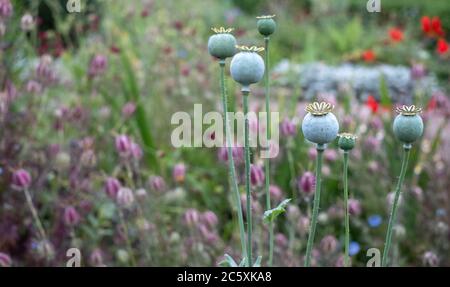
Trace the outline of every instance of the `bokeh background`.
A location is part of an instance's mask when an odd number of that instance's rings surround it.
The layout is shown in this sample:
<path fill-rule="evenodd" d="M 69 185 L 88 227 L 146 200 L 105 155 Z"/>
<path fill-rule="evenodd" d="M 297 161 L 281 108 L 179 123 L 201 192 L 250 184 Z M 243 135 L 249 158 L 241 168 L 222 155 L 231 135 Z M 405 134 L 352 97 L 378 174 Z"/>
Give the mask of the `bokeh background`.
<path fill-rule="evenodd" d="M 400 168 L 402 146 L 393 136 L 391 127 L 396 104 L 414 104 L 422 107 L 426 133 L 413 147 L 394 237 L 392 264 L 398 266 L 449 266 L 450 185 L 449 181 L 450 145 L 448 118 L 450 114 L 449 84 L 450 62 L 450 1 L 381 0 L 381 13 L 368 13 L 365 0 L 206 1 L 202 0 L 82 1 L 81 13 L 67 13 L 65 1 L 42 0 L 26 1 L 0 0 L 0 266 L 66 266 L 66 250 L 74 246 L 81 251 L 83 266 L 217 266 L 227 253 L 238 261 L 240 257 L 239 236 L 234 201 L 229 190 L 225 150 L 214 148 L 174 148 L 170 142 L 172 114 L 178 111 L 193 113 L 194 104 L 203 104 L 203 112 L 221 111 L 218 62 L 208 54 L 207 43 L 212 27 L 232 27 L 239 44 L 262 46 L 263 40 L 256 28 L 256 16 L 275 14 L 278 27 L 271 39 L 270 69 L 272 109 L 280 113 L 280 154 L 273 160 L 270 175 L 273 206 L 288 198 L 293 199 L 284 214 L 277 218 L 274 266 L 302 266 L 313 193 L 315 148 L 304 140 L 299 128 L 306 103 L 315 100 L 333 102 L 342 130 L 358 134 L 357 146 L 351 153 L 349 168 L 352 266 L 365 266 L 369 247 L 382 250 L 392 196 Z M 342 266 L 344 224 L 343 218 L 342 153 L 331 143 L 325 154 L 323 193 L 313 261 L 314 266 Z M 268 248 L 267 225 L 262 222 L 265 201 L 261 178 L 255 178 L 253 191 L 254 237 L 255 254 L 262 256 L 262 266 L 266 265 Z M 227 75 L 231 110 L 242 110 L 239 88 Z M 251 110 L 264 110 L 263 83 L 253 86 Z M 236 147 L 237 170 L 243 184 L 242 149 Z M 256 152 L 252 160 L 255 170 L 262 167 Z"/>

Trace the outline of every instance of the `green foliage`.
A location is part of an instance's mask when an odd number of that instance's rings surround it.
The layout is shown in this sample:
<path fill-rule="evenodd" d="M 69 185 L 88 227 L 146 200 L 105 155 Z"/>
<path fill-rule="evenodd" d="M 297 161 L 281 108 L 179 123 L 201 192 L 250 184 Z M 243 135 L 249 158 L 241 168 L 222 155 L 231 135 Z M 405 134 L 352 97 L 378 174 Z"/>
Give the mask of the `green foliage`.
<path fill-rule="evenodd" d="M 276 218 L 280 215 L 285 212 L 285 209 L 287 205 L 291 200 L 292 199 L 285 199 L 276 207 L 272 209 L 265 211 L 263 217 L 264 222 L 267 223 L 274 222 Z"/>
<path fill-rule="evenodd" d="M 361 23 L 360 19 L 356 17 L 346 23 L 342 26 L 338 26 L 334 23 L 330 23 L 325 29 L 325 38 L 329 38 L 331 42 L 331 47 L 337 50 L 335 51 L 342 54 L 346 53 L 351 52 L 360 45 L 363 41 L 362 42 L 363 36 L 366 43 L 368 39 L 364 33 L 364 29 Z"/>
<path fill-rule="evenodd" d="M 256 0 L 232 0 L 233 4 L 241 9 L 245 12 L 249 14 L 254 14 L 258 12 L 263 4 L 264 4 L 264 1 Z"/>
<path fill-rule="evenodd" d="M 217 160 L 217 149 L 197 148 L 174 149 L 170 142 L 171 115 L 179 110 L 192 114 L 193 104 L 203 103 L 203 113 L 216 110 L 219 105 L 218 64 L 207 55 L 206 42 L 211 33 L 210 26 L 227 26 L 224 16 L 229 10 L 240 6 L 246 13 L 240 13 L 231 26 L 246 31 L 237 40 L 262 46 L 263 40 L 256 30 L 256 14 L 276 14 L 277 30 L 271 37 L 271 68 L 285 57 L 295 63 L 318 61 L 331 64 L 350 62 L 361 64 L 360 53 L 366 49 L 374 49 L 378 63 L 408 65 L 412 62 L 424 62 L 428 71 L 448 86 L 448 59 L 435 53 L 435 40 L 423 38 L 418 20 L 421 15 L 440 15 L 445 26 L 448 21 L 448 2 L 382 1 L 383 15 L 367 15 L 364 1 L 260 1 L 211 1 L 204 10 L 204 0 L 180 1 L 154 1 L 149 17 L 144 16 L 144 1 L 131 5 L 127 2 L 103 0 L 97 14 L 102 16 L 98 30 L 80 29 L 75 46 L 69 41 L 75 25 L 88 19 L 87 14 L 67 15 L 60 9 L 55 18 L 56 28 L 50 34 L 61 34 L 66 45 L 63 56 L 53 59 L 62 83 L 46 87 L 42 93 L 34 95 L 26 91 L 27 81 L 35 78 L 35 65 L 39 59 L 32 34 L 23 33 L 20 28 L 20 16 L 28 10 L 23 1 L 14 1 L 14 16 L 6 22 L 6 34 L 1 40 L 1 94 L 6 95 L 5 80 L 13 80 L 19 95 L 1 110 L 1 132 L 2 176 L 0 194 L 7 209 L 0 209 L 0 217 L 17 228 L 23 242 L 31 241 L 35 237 L 29 215 L 9 185 L 10 173 L 19 167 L 29 168 L 33 178 L 33 197 L 44 225 L 49 231 L 60 230 L 60 209 L 71 204 L 83 214 L 81 223 L 54 240 L 58 252 L 64 252 L 67 245 L 77 241 L 86 253 L 96 248 L 103 250 L 108 265 L 121 265 L 114 256 L 125 245 L 116 203 L 102 193 L 105 177 L 117 177 L 123 185 L 134 189 L 147 188 L 148 199 L 136 198 L 136 209 L 124 211 L 132 247 L 139 262 L 151 265 L 212 265 L 225 250 L 234 256 L 239 244 L 237 223 L 228 186 L 226 164 Z M 386 194 L 391 191 L 399 172 L 401 147 L 392 132 L 392 114 L 385 110 L 362 115 L 365 103 L 359 103 L 352 94 L 343 90 L 335 102 L 340 122 L 352 118 L 345 131 L 359 133 L 349 166 L 349 190 L 351 197 L 360 200 L 363 214 L 352 218 L 351 229 L 352 239 L 360 243 L 363 251 L 367 246 L 381 246 L 386 225 L 371 230 L 366 223 L 367 216 L 378 213 L 387 221 Z M 434 200 L 445 193 L 446 180 L 432 172 L 444 160 L 445 124 L 436 129 L 438 136 L 429 136 L 414 146 L 406 178 L 405 201 L 401 218 L 410 238 L 399 242 L 401 258 L 409 265 L 420 265 L 422 252 L 435 246 L 442 239 L 427 232 L 435 223 L 435 211 L 442 203 Z M 256 216 L 254 241 L 262 248 L 267 243 L 259 238 L 267 223 L 274 222 L 275 233 L 288 237 L 289 245 L 276 251 L 275 265 L 299 264 L 306 240 L 297 220 L 282 216 L 289 203 L 299 208 L 302 218 L 310 214 L 311 200 L 298 189 L 296 181 L 303 173 L 314 170 L 314 160 L 310 152 L 313 148 L 299 131 L 295 137 L 281 137 L 279 158 L 272 161 L 271 182 L 278 185 L 287 199 L 274 208 Z M 334 142 L 326 149 L 339 155 L 324 162 L 321 205 L 323 217 L 318 229 L 318 238 L 332 234 L 340 240 L 343 228 L 339 213 L 342 209 L 342 163 L 339 151 Z M 289 87 L 279 86 L 273 81 L 272 98 L 281 118 L 293 118 L 299 123 L 303 114 L 302 87 L 297 75 L 292 71 Z M 113 134 L 117 132 L 132 134 L 143 148 L 145 164 L 137 160 L 127 166 L 114 148 Z M 210 230 L 215 236 L 205 239 L 197 226 L 186 226 L 184 220 L 185 210 L 195 208 L 200 216 L 204 211 L 213 211 L 219 220 Z M 89 62 L 94 53 L 108 57 L 108 67 L 106 73 L 92 80 L 87 74 Z M 86 138 L 93 138 L 94 165 L 83 166 L 80 153 L 87 147 L 79 145 Z M 241 111 L 239 85 L 227 80 L 231 111 Z M 388 28 L 399 25 L 405 32 L 405 41 L 393 44 L 388 42 Z M 158 193 L 148 188 L 148 177 L 155 175 L 162 176 L 167 187 Z M 170 170 L 178 162 L 185 163 L 187 170 L 184 182 L 174 181 Z M 393 103 L 389 96 L 386 81 L 382 78 L 380 82 L 380 104 L 389 108 Z M 63 167 L 58 158 L 47 150 L 54 143 L 70 160 Z M 424 201 L 415 200 L 409 191 L 417 186 L 434 192 L 425 194 Z M 221 266 L 239 267 L 245 265 L 245 258 L 238 262 L 226 254 Z M 134 102 L 138 109 L 128 118 L 123 116 L 122 108 L 126 102 Z M 414 103 L 425 107 L 429 101 L 428 92 L 424 91 L 414 97 Z M 14 253 L 13 261 L 25 265 L 31 257 L 25 252 Z M 383 135 L 380 149 L 372 149 L 367 141 Z M 353 260 L 354 265 L 362 266 L 367 258 L 361 251 Z M 263 192 L 255 187 L 255 205 L 262 205 Z M 251 97 L 251 104 L 260 104 L 259 86 L 255 85 L 255 97 Z M 335 265 L 334 253 L 330 258 L 321 258 L 320 265 Z M 142 219 L 147 219 L 153 230 L 140 230 Z M 372 128 L 372 120 L 383 119 L 383 128 Z M 83 108 L 82 122 L 77 120 L 77 107 Z M 237 171 L 242 176 L 243 164 L 237 162 Z M 252 265 L 261 266 L 261 256 Z M 432 147 L 429 153 L 424 152 L 428 144 Z M 182 30 L 174 27 L 181 22 Z M 445 247 L 437 246 L 445 254 Z"/>
<path fill-rule="evenodd" d="M 144 108 L 141 99 L 140 91 L 128 58 L 124 52 L 121 59 L 126 79 L 127 80 L 123 83 L 124 87 L 124 92 L 126 93 L 126 97 L 132 100 L 137 104 L 136 109 L 136 123 L 141 136 L 141 138 L 144 144 L 144 151 L 149 167 L 154 170 L 158 170 L 158 163 L 156 157 L 156 148 L 154 143 L 150 121 Z"/>
<path fill-rule="evenodd" d="M 220 263 L 219 261 L 219 266 L 224 267 L 239 267 L 237 263 L 235 261 L 230 255 L 226 254 L 225 253 L 224 258 Z M 245 262 L 244 260 L 241 262 Z"/>
<path fill-rule="evenodd" d="M 424 1 L 420 0 L 391 0 L 387 1 L 381 1 L 381 7 L 382 11 L 381 16 L 384 16 L 388 20 L 391 15 L 395 15 L 396 19 L 399 23 L 403 23 L 412 19 L 416 20 L 416 25 L 420 28 L 419 15 L 440 16 L 442 23 L 446 30 L 450 30 L 450 18 L 447 16 L 450 15 L 450 6 L 447 0 Z M 355 11 L 365 10 L 366 1 L 356 0 L 348 0 L 350 5 L 349 8 Z"/>
<path fill-rule="evenodd" d="M 391 106 L 392 104 L 391 98 L 390 98 L 388 89 L 386 81 L 384 76 L 381 76 L 380 79 L 380 98 L 381 98 L 380 102 L 382 106 L 387 107 Z"/>

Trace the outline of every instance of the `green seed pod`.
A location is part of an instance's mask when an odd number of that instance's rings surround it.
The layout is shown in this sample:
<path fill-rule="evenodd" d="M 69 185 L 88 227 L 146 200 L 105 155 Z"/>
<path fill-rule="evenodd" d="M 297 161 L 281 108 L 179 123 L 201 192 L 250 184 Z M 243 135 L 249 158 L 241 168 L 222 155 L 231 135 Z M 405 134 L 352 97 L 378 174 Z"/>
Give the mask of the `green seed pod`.
<path fill-rule="evenodd" d="M 338 134 L 339 140 L 338 139 L 338 144 L 339 148 L 345 151 L 348 151 L 353 149 L 355 145 L 357 137 L 355 135 L 348 133 L 340 133 L 342 134 Z"/>
<path fill-rule="evenodd" d="M 216 33 L 209 38 L 208 43 L 208 50 L 211 55 L 219 59 L 223 60 L 234 55 L 236 51 L 236 40 L 234 36 L 230 32 L 234 29 L 230 28 L 228 29 L 222 27 L 218 28 L 211 28 Z"/>
<path fill-rule="evenodd" d="M 315 102 L 311 104 L 308 104 L 305 110 L 308 112 L 305 116 L 303 120 L 301 128 L 304 135 L 307 140 L 316 144 L 321 145 L 329 143 L 336 139 L 339 129 L 339 124 L 336 118 L 333 113 L 331 113 L 334 107 L 331 104 L 324 102 L 319 103 Z"/>
<path fill-rule="evenodd" d="M 265 16 L 261 16 L 257 17 L 258 21 L 257 22 L 257 28 L 260 34 L 266 37 L 267 37 L 274 33 L 276 29 L 276 23 L 273 18 L 276 16 L 274 15 L 267 15 Z"/>
<path fill-rule="evenodd" d="M 395 135 L 397 139 L 406 144 L 410 144 L 416 141 L 423 133 L 424 126 L 422 118 L 418 115 L 421 111 L 421 109 L 416 107 L 413 105 L 411 106 L 403 106 L 395 110 L 400 114 L 395 118 L 393 125 L 393 130 Z"/>
<path fill-rule="evenodd" d="M 252 84 L 259 82 L 262 78 L 264 74 L 265 68 L 264 62 L 261 56 L 256 53 L 265 49 L 263 48 L 241 46 L 237 46 L 241 51 L 234 56 L 231 62 L 230 67 L 230 71 L 232 78 L 246 88 Z"/>

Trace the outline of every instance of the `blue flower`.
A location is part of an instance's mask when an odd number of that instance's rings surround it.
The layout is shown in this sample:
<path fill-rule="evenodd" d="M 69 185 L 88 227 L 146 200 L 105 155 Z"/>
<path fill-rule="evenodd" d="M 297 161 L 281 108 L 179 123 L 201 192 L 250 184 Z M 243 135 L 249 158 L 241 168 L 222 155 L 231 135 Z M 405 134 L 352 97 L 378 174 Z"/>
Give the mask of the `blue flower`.
<path fill-rule="evenodd" d="M 382 221 L 382 217 L 380 215 L 374 214 L 376 215 L 372 215 L 367 219 L 368 223 L 371 228 L 375 228 L 381 225 Z"/>
<path fill-rule="evenodd" d="M 182 59 L 184 59 L 188 57 L 188 53 L 187 51 L 183 49 L 179 49 L 177 52 L 177 56 Z"/>
<path fill-rule="evenodd" d="M 442 217 L 446 216 L 446 210 L 442 208 L 440 208 L 436 210 L 436 214 L 438 217 Z"/>
<path fill-rule="evenodd" d="M 31 247 L 31 249 L 36 250 L 39 246 L 39 242 L 33 240 L 30 245 Z"/>
<path fill-rule="evenodd" d="M 360 251 L 360 247 L 359 243 L 358 243 L 354 241 L 352 241 L 351 243 L 350 241 L 349 248 L 349 255 L 352 256 L 356 255 Z"/>

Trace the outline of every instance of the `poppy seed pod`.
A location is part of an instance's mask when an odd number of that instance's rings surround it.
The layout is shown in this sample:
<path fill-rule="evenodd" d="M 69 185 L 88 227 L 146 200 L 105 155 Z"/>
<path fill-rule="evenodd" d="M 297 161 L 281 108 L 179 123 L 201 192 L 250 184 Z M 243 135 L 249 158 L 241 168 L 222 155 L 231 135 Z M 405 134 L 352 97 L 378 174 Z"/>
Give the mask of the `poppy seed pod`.
<path fill-rule="evenodd" d="M 348 133 L 342 133 L 338 135 L 339 137 L 338 144 L 339 148 L 345 151 L 348 151 L 354 148 L 356 140 L 357 137 L 355 135 Z"/>
<path fill-rule="evenodd" d="M 303 120 L 302 125 L 302 131 L 306 139 L 311 142 L 321 145 L 326 144 L 333 141 L 337 136 L 339 128 L 339 124 L 336 118 L 333 113 L 330 112 L 335 108 L 331 104 L 324 102 L 319 103 L 315 102 L 307 105 L 306 109 L 307 113 Z"/>
<path fill-rule="evenodd" d="M 421 111 L 421 109 L 416 107 L 413 105 L 411 106 L 403 106 L 396 109 L 399 114 L 394 120 L 393 127 L 394 133 L 397 139 L 406 144 L 410 144 L 416 141 L 423 133 L 423 127 L 424 129 L 422 118 L 418 115 Z"/>
<path fill-rule="evenodd" d="M 260 34 L 267 37 L 274 33 L 276 29 L 276 23 L 273 18 L 276 16 L 274 15 L 267 15 L 263 16 L 255 17 L 258 19 L 257 24 L 257 28 Z"/>
<path fill-rule="evenodd" d="M 265 50 L 262 48 L 241 46 L 237 46 L 241 51 L 234 56 L 231 62 L 230 67 L 230 72 L 233 79 L 247 89 L 249 85 L 259 82 L 262 78 L 264 74 L 265 70 L 265 65 L 263 60 L 261 56 L 256 53 Z"/>
<path fill-rule="evenodd" d="M 219 59 L 223 60 L 234 55 L 236 50 L 236 40 L 234 36 L 229 33 L 233 30 L 232 28 L 226 29 L 222 27 L 218 28 L 211 28 L 216 34 L 211 36 L 208 41 L 208 50 L 211 55 Z"/>

